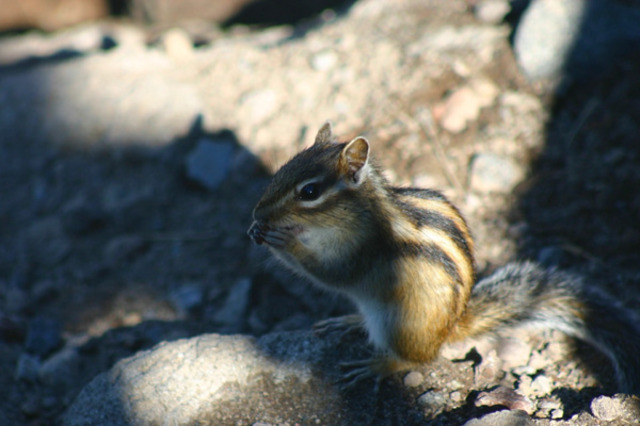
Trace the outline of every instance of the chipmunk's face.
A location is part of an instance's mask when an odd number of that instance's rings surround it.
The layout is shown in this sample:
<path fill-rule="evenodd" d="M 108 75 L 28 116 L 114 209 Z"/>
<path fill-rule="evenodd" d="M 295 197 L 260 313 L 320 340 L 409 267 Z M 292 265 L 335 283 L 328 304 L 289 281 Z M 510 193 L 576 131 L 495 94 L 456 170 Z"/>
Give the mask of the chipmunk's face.
<path fill-rule="evenodd" d="M 267 246 L 287 264 L 297 270 L 302 267 L 308 273 L 312 263 L 321 263 L 344 250 L 349 244 L 344 245 L 348 236 L 346 231 L 357 219 L 353 213 L 357 208 L 358 189 L 367 178 L 369 146 L 365 138 L 357 138 L 347 144 L 334 142 L 328 122 L 319 131 L 314 145 L 298 154 L 277 172 L 253 212 L 254 221 L 248 232 L 253 241 Z"/>

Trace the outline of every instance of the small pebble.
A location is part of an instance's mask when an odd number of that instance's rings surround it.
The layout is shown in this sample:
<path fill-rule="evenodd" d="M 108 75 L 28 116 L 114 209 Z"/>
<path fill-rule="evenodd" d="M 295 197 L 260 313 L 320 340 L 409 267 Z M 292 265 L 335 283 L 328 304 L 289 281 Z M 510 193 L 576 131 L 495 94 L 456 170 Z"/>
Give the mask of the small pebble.
<path fill-rule="evenodd" d="M 183 30 L 179 28 L 173 28 L 165 33 L 162 38 L 162 42 L 164 49 L 169 57 L 176 62 L 185 61 L 194 57 L 193 44 L 188 34 Z"/>
<path fill-rule="evenodd" d="M 417 399 L 417 403 L 422 407 L 432 412 L 438 411 L 444 408 L 446 402 L 446 398 L 439 392 L 434 391 L 430 391 L 423 394 Z"/>
<path fill-rule="evenodd" d="M 318 71 L 327 71 L 335 67 L 336 63 L 338 62 L 338 58 L 335 52 L 331 50 L 324 50 L 314 55 L 311 60 L 311 64 L 314 69 Z"/>
<path fill-rule="evenodd" d="M 413 371 L 409 373 L 404 377 L 404 382 L 405 386 L 410 387 L 416 387 L 423 383 L 424 381 L 424 377 L 421 373 L 416 371 Z"/>
<path fill-rule="evenodd" d="M 521 410 L 529 414 L 532 414 L 534 410 L 534 404 L 530 399 L 513 389 L 503 386 L 501 386 L 491 391 L 479 393 L 475 403 L 476 407 L 487 406 L 491 407 L 496 406 L 503 406 L 508 408 L 511 410 Z"/>
<path fill-rule="evenodd" d="M 186 173 L 189 178 L 210 190 L 216 190 L 229 174 L 234 155 L 234 146 L 231 142 L 226 140 L 216 141 L 204 138 L 199 140 L 197 145 L 188 155 L 186 159 Z"/>
<path fill-rule="evenodd" d="M 170 299 L 178 312 L 185 314 L 202 305 L 204 301 L 204 292 L 201 286 L 197 285 L 184 285 L 171 292 Z"/>
<path fill-rule="evenodd" d="M 511 7 L 508 1 L 504 0 L 484 0 L 477 3 L 474 9 L 474 12 L 476 16 L 480 21 L 491 24 L 497 24 L 501 22 L 510 11 Z"/>
<path fill-rule="evenodd" d="M 518 163 L 507 157 L 505 157 L 489 152 L 484 153 L 478 153 L 473 159 L 471 164 L 470 181 L 470 185 L 473 190 L 482 193 L 489 193 L 493 192 L 502 193 L 509 193 L 524 176 L 524 172 Z"/>
<path fill-rule="evenodd" d="M 483 416 L 483 417 L 467 421 L 463 426 L 526 426 L 533 425 L 534 423 L 527 413 L 520 410 L 501 410 L 503 411 L 494 412 Z"/>
<path fill-rule="evenodd" d="M 564 417 L 564 413 L 563 409 L 552 409 L 550 413 L 550 418 L 556 420 L 561 419 Z"/>
<path fill-rule="evenodd" d="M 531 382 L 531 388 L 534 393 L 538 396 L 548 395 L 552 389 L 552 383 L 550 379 L 544 375 L 539 375 Z"/>
<path fill-rule="evenodd" d="M 528 343 L 521 339 L 516 337 L 512 337 L 510 338 L 505 338 L 500 341 L 497 352 L 498 357 L 504 361 L 504 369 L 510 369 L 519 366 L 527 365 L 531 352 L 531 347 Z"/>
<path fill-rule="evenodd" d="M 599 420 L 606 421 L 613 421 L 619 418 L 622 414 L 622 405 L 620 400 L 611 397 L 605 396 L 601 396 L 594 399 L 591 403 L 591 410 L 595 418 Z"/>
<path fill-rule="evenodd" d="M 467 85 L 459 88 L 452 92 L 434 112 L 441 126 L 450 133 L 458 134 L 466 130 L 469 123 L 475 121 L 478 117 L 482 108 L 491 105 L 494 101 L 498 93 L 497 87 L 491 82 L 487 80 L 479 80 Z"/>

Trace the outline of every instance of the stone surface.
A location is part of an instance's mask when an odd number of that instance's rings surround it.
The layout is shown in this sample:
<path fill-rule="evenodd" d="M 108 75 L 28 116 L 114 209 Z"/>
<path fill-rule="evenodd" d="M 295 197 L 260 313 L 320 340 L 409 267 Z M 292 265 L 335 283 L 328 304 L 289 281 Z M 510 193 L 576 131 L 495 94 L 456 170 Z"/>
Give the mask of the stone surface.
<path fill-rule="evenodd" d="M 511 191 L 515 186 L 524 176 L 524 172 L 519 164 L 509 158 L 492 153 L 488 152 L 477 154 L 473 159 L 471 164 L 470 181 L 470 188 L 476 191 L 487 193 L 494 192 L 505 193 Z"/>
<path fill-rule="evenodd" d="M 330 384 L 314 376 L 308 363 L 318 361 L 323 351 L 309 351 L 310 347 L 319 348 L 306 337 L 300 335 L 281 338 L 272 335 L 271 340 L 257 341 L 251 337 L 239 336 L 202 335 L 198 337 L 161 345 L 118 363 L 112 370 L 97 377 L 85 388 L 65 415 L 63 425 L 107 423 L 114 425 L 210 423 L 208 424 L 253 423 L 257 421 L 276 422 L 278 418 L 299 419 L 317 419 L 325 424 L 340 424 L 339 418 L 345 415 L 338 393 L 332 390 Z M 296 386 L 295 396 L 288 392 L 289 386 Z"/>
<path fill-rule="evenodd" d="M 622 1 L 594 0 L 535 0 L 530 3 L 519 22 L 514 38 L 514 49 L 516 57 L 525 74 L 532 80 L 549 79 L 557 79 L 567 74 L 574 78 L 588 78 L 596 75 L 603 69 L 601 64 L 628 56 L 629 49 L 640 45 L 640 29 L 637 24 L 640 14 L 640 10 Z"/>
<path fill-rule="evenodd" d="M 215 190 L 226 179 L 229 174 L 233 160 L 234 148 L 233 144 L 229 141 L 215 141 L 207 139 L 201 139 L 193 150 L 188 155 L 186 161 L 186 170 L 187 176 L 210 190 Z"/>
<path fill-rule="evenodd" d="M 511 410 L 520 410 L 532 415 L 534 408 L 534 404 L 530 399 L 513 389 L 502 386 L 500 386 L 493 390 L 488 392 L 481 392 L 475 400 L 475 406 L 503 406 Z"/>
<path fill-rule="evenodd" d="M 475 78 L 466 85 L 454 91 L 444 102 L 436 112 L 436 116 L 443 128 L 452 133 L 459 133 L 465 130 L 468 124 L 476 120 L 482 108 L 488 107 L 493 104 L 499 92 L 498 89 L 491 80 L 484 78 Z"/>
<path fill-rule="evenodd" d="M 606 421 L 614 421 L 622 416 L 622 404 L 620 400 L 611 397 L 605 396 L 601 396 L 594 399 L 591 403 L 591 410 L 595 418 L 599 420 Z"/>
<path fill-rule="evenodd" d="M 511 10 L 511 7 L 508 1 L 504 0 L 482 0 L 475 5 L 474 12 L 478 19 L 484 22 L 495 24 L 500 23 Z"/>
<path fill-rule="evenodd" d="M 404 384 L 409 387 L 416 387 L 423 383 L 424 379 L 424 377 L 421 373 L 414 371 L 412 371 L 405 376 L 403 380 Z"/>
<path fill-rule="evenodd" d="M 238 281 L 232 288 L 224 301 L 221 309 L 215 313 L 214 320 L 228 327 L 232 327 L 236 332 L 242 329 L 242 325 L 245 318 L 246 311 L 249 305 L 252 282 L 250 278 L 245 278 Z"/>
<path fill-rule="evenodd" d="M 534 421 L 523 411 L 517 410 L 505 410 L 488 414 L 478 419 L 473 419 L 465 423 L 464 426 L 529 426 L 534 425 Z"/>

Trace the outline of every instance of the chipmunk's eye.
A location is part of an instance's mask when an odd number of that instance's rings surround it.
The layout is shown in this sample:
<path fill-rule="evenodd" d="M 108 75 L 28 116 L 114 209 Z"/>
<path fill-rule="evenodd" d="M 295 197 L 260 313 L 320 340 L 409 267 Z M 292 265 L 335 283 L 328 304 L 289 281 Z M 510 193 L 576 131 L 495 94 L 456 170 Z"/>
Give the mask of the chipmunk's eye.
<path fill-rule="evenodd" d="M 314 182 L 307 184 L 301 188 L 298 194 L 298 198 L 303 201 L 312 201 L 318 199 L 322 192 L 321 187 L 319 183 Z"/>

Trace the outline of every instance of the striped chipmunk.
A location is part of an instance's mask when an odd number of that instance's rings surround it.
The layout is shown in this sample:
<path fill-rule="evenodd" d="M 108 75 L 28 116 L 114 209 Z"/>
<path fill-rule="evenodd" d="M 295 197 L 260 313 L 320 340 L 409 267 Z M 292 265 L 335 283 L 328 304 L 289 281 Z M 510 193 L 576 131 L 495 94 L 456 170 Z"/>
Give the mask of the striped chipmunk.
<path fill-rule="evenodd" d="M 363 136 L 346 143 L 337 143 L 328 122 L 319 131 L 313 145 L 299 153 L 278 170 L 253 212 L 254 221 L 247 233 L 255 243 L 264 245 L 290 269 L 321 287 L 343 294 L 357 306 L 359 314 L 327 320 L 321 327 L 363 327 L 377 351 L 373 358 L 346 364 L 347 372 L 342 380 L 349 386 L 367 377 L 380 377 L 432 361 L 437 356 L 442 345 L 489 333 L 502 332 L 518 326 L 538 326 L 559 330 L 588 343 L 608 357 L 613 366 L 621 392 L 640 392 L 640 323 L 613 298 L 599 289 L 587 285 L 577 276 L 525 262 L 509 264 L 477 282 L 474 261 L 474 245 L 468 226 L 458 210 L 439 192 L 428 189 L 392 187 L 384 178 L 371 157 L 369 143 Z"/>

